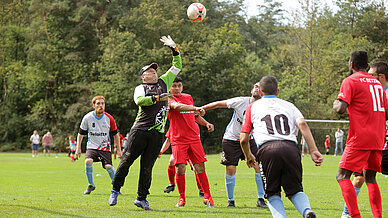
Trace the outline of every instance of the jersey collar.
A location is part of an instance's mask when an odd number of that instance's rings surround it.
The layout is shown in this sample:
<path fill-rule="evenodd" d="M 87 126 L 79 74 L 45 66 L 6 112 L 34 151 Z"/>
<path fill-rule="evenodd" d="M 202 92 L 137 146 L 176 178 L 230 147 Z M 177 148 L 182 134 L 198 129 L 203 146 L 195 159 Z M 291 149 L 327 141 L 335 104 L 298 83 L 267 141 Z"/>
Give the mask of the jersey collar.
<path fill-rule="evenodd" d="M 275 95 L 266 95 L 262 96 L 262 98 L 277 98 L 277 96 Z"/>
<path fill-rule="evenodd" d="M 105 113 L 105 111 L 100 118 L 97 117 L 95 113 L 95 111 L 93 111 L 93 116 L 98 120 L 102 119 L 104 117 Z"/>

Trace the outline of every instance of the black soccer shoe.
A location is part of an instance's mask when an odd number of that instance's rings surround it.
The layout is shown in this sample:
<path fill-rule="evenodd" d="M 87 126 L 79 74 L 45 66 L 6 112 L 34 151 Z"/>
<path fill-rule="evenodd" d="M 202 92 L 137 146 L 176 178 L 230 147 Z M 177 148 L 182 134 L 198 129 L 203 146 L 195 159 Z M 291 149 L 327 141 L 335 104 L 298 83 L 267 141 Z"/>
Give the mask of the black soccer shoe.
<path fill-rule="evenodd" d="M 263 198 L 258 198 L 256 205 L 257 207 L 266 208 L 267 210 L 268 207 Z"/>
<path fill-rule="evenodd" d="M 93 191 L 95 190 L 95 186 L 89 185 L 85 191 L 84 190 L 84 194 L 89 194 Z"/>
<path fill-rule="evenodd" d="M 228 207 L 233 207 L 234 209 L 235 205 L 235 201 L 233 200 L 228 200 L 227 208 Z"/>
<path fill-rule="evenodd" d="M 169 193 L 175 190 L 175 185 L 170 184 L 164 189 L 164 193 Z"/>

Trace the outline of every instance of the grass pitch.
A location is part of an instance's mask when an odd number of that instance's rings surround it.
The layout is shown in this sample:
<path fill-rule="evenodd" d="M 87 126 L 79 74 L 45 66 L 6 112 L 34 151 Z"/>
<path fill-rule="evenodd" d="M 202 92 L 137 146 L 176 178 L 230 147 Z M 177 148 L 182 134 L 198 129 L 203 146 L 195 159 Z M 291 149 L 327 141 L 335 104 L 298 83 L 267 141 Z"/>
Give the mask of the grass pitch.
<path fill-rule="evenodd" d="M 72 163 L 66 154 L 58 154 L 58 159 L 53 154 L 49 157 L 40 154 L 38 158 L 34 158 L 28 153 L 0 153 L 0 217 L 62 217 L 66 216 L 77 217 L 122 217 L 126 216 L 143 217 L 271 217 L 270 210 L 255 207 L 257 197 L 256 185 L 254 181 L 254 170 L 246 167 L 245 162 L 241 162 L 237 169 L 235 193 L 236 208 L 226 208 L 227 200 L 224 182 L 225 167 L 219 164 L 221 154 L 207 156 L 206 169 L 214 202 L 216 208 L 207 208 L 199 197 L 193 172 L 188 167 L 186 175 L 186 206 L 182 208 L 175 207 L 179 197 L 177 189 L 170 194 L 163 193 L 163 189 L 168 185 L 167 168 L 169 155 L 164 155 L 156 161 L 153 172 L 153 179 L 148 200 L 155 211 L 144 211 L 132 204 L 136 197 L 139 169 L 139 159 L 135 162 L 131 168 L 122 191 L 124 195 L 119 196 L 117 205 L 112 207 L 108 206 L 108 200 L 112 186 L 108 173 L 101 167 L 101 163 L 93 164 L 95 188 L 91 195 L 82 195 L 87 186 L 83 160 Z M 340 157 L 325 156 L 323 166 L 315 167 L 309 156 L 303 158 L 303 178 L 304 190 L 310 198 L 312 208 L 319 217 L 340 217 L 343 207 L 343 201 L 339 186 L 336 181 L 335 177 Z M 367 189 L 364 185 L 358 198 L 358 202 L 362 217 L 373 217 L 369 205 Z M 383 214 L 388 214 L 388 178 L 378 173 L 377 178 L 381 190 L 383 206 Z M 301 217 L 290 201 L 282 195 L 288 217 Z M 120 160 L 114 160 L 114 166 L 116 169 Z"/>

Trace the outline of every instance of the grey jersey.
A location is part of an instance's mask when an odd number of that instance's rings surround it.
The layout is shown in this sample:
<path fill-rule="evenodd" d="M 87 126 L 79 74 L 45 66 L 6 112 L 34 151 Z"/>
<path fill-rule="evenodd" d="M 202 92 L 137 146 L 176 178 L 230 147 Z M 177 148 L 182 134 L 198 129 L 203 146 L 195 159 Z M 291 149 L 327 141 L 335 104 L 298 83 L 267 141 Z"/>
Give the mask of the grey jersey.
<path fill-rule="evenodd" d="M 251 102 L 252 97 L 237 97 L 226 100 L 227 106 L 229 108 L 235 109 L 231 120 L 226 129 L 223 137 L 224 139 L 233 140 L 239 140 L 240 138 L 240 134 L 242 126 L 244 115 L 246 110 L 248 106 Z"/>

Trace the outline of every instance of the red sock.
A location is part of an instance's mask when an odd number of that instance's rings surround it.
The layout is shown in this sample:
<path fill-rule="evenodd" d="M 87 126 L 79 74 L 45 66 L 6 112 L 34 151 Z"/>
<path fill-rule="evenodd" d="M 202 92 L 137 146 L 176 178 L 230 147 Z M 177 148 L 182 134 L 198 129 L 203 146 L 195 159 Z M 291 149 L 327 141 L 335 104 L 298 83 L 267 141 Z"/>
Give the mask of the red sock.
<path fill-rule="evenodd" d="M 176 171 L 175 170 L 175 166 L 170 166 L 169 164 L 168 169 L 168 173 L 169 181 L 171 185 L 175 185 L 175 175 Z"/>
<path fill-rule="evenodd" d="M 203 192 L 202 185 L 201 185 L 199 177 L 197 173 L 196 174 L 195 172 L 197 185 L 199 192 Z"/>
<path fill-rule="evenodd" d="M 176 181 L 180 197 L 181 198 L 185 199 L 185 174 L 181 175 L 180 174 L 176 174 Z"/>
<path fill-rule="evenodd" d="M 71 159 L 74 163 L 74 156 L 71 156 Z"/>
<path fill-rule="evenodd" d="M 204 198 L 207 199 L 211 199 L 211 197 L 209 185 L 208 179 L 206 173 L 207 172 L 205 172 L 197 174 L 198 177 L 202 186 L 202 189 L 204 193 Z"/>
<path fill-rule="evenodd" d="M 376 183 L 372 183 L 374 184 L 369 184 L 367 185 L 368 189 L 369 199 L 373 216 L 376 218 L 381 218 L 382 216 L 382 203 L 381 196 L 378 184 Z"/>
<path fill-rule="evenodd" d="M 361 218 L 357 203 L 357 196 L 354 188 L 350 180 L 351 179 L 344 179 L 338 182 L 340 186 L 342 193 L 344 199 L 348 209 L 349 213 L 350 214 L 352 218 Z"/>

